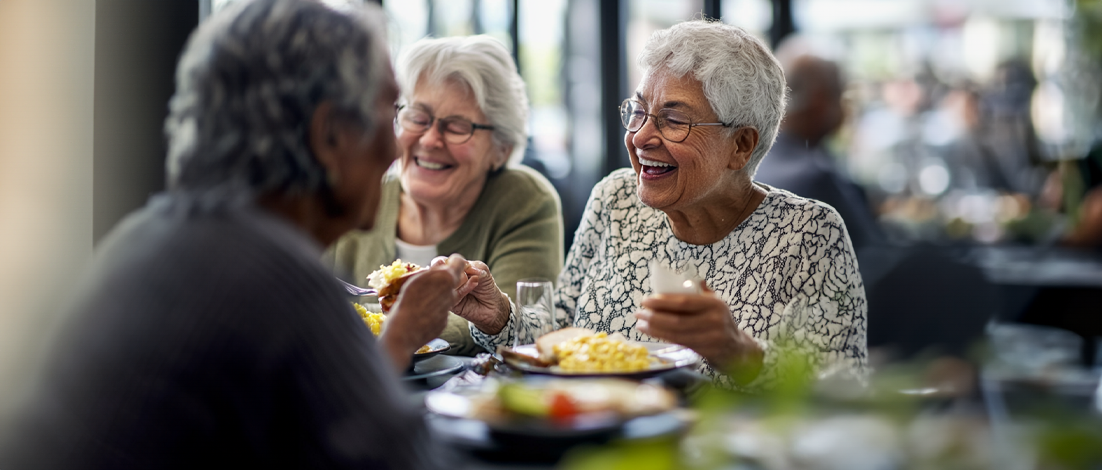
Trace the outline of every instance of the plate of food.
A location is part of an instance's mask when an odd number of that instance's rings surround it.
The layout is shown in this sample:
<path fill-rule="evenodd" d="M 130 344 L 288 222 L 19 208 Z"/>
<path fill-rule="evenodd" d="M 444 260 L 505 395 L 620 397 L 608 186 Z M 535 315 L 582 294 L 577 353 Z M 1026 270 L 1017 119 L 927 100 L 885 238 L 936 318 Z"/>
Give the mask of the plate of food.
<path fill-rule="evenodd" d="M 460 388 L 448 391 L 431 391 L 425 395 L 425 405 L 428 410 L 441 416 L 479 421 L 485 424 L 496 438 L 525 437 L 570 439 L 609 435 L 618 432 L 629 420 L 670 412 L 678 406 L 676 393 L 660 385 L 615 378 L 566 379 L 552 377 L 526 377 L 521 379 L 487 379 L 478 387 Z"/>
<path fill-rule="evenodd" d="M 379 335 L 385 327 L 386 315 L 382 313 L 368 311 L 366 307 L 357 303 L 353 303 L 354 308 L 361 316 L 368 327 L 375 336 Z M 447 341 L 440 338 L 437 338 L 430 341 L 419 349 L 413 355 L 414 362 L 427 359 L 450 349 L 450 345 Z"/>
<path fill-rule="evenodd" d="M 631 341 L 619 334 L 596 333 L 589 329 L 570 327 L 540 336 L 535 344 L 521 345 L 511 348 L 499 347 L 498 352 L 508 365 L 524 373 L 574 377 L 601 377 L 644 378 L 675 369 L 695 366 L 702 358 L 689 348 L 674 344 Z"/>

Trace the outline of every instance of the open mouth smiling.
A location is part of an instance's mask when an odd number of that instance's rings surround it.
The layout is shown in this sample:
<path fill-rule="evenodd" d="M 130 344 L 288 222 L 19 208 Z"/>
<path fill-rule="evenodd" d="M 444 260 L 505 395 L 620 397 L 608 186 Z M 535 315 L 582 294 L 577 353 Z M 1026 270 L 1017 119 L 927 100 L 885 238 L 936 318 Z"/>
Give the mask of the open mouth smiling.
<path fill-rule="evenodd" d="M 650 160 L 640 156 L 638 160 L 641 166 L 641 171 L 647 175 L 658 176 L 669 173 L 677 169 L 677 167 L 668 163 L 652 160 Z"/>
<path fill-rule="evenodd" d="M 444 164 L 440 163 L 422 160 L 420 158 L 414 157 L 414 161 L 417 166 L 424 169 L 436 171 L 444 170 L 449 169 L 453 167 L 453 165 Z"/>

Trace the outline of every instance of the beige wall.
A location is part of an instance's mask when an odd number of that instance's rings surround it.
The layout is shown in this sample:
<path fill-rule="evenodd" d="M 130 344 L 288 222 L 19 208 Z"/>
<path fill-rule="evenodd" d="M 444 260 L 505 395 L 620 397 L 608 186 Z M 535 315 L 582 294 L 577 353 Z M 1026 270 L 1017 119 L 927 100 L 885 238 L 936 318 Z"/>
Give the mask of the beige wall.
<path fill-rule="evenodd" d="M 95 0 L 0 0 L 0 268 L 0 421 L 12 407 L 27 374 L 43 351 L 43 339 L 55 322 L 54 294 L 71 282 L 92 254 L 93 73 L 94 63 Z"/>

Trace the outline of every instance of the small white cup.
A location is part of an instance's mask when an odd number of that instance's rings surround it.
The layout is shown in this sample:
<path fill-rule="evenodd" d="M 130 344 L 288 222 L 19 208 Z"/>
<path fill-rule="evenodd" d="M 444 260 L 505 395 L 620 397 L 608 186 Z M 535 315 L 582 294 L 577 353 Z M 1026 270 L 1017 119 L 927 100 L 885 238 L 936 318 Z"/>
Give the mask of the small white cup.
<path fill-rule="evenodd" d="M 679 293 L 683 294 L 694 293 L 698 294 L 702 292 L 699 281 L 685 273 L 679 274 L 668 268 L 663 267 L 657 261 L 652 260 L 649 267 L 650 271 L 650 280 L 652 293 L 657 294 L 674 294 Z"/>

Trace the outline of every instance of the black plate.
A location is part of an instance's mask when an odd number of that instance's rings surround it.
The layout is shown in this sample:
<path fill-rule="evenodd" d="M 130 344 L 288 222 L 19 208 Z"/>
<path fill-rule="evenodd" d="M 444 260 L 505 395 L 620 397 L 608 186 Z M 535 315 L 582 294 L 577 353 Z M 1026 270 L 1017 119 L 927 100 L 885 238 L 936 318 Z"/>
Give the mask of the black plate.
<path fill-rule="evenodd" d="M 688 422 L 678 417 L 677 410 L 654 415 L 639 417 L 605 426 L 587 427 L 583 429 L 555 429 L 537 425 L 529 426 L 522 425 L 508 426 L 492 425 L 475 419 L 451 417 L 433 413 L 426 414 L 426 420 L 437 436 L 451 444 L 489 462 L 552 464 L 561 460 L 562 456 L 577 446 L 600 445 L 614 440 L 645 440 L 682 434 L 686 429 Z"/>
<path fill-rule="evenodd" d="M 456 373 L 462 370 L 465 365 L 461 360 L 451 356 L 438 355 L 415 363 L 412 369 L 403 376 L 403 380 L 410 381 L 424 380 L 430 378 Z"/>
<path fill-rule="evenodd" d="M 428 352 L 422 353 L 415 353 L 413 356 L 413 361 L 418 362 L 435 356 L 446 351 L 450 350 L 450 345 L 447 341 L 440 338 L 436 338 L 428 342 L 427 345 L 431 348 Z"/>

